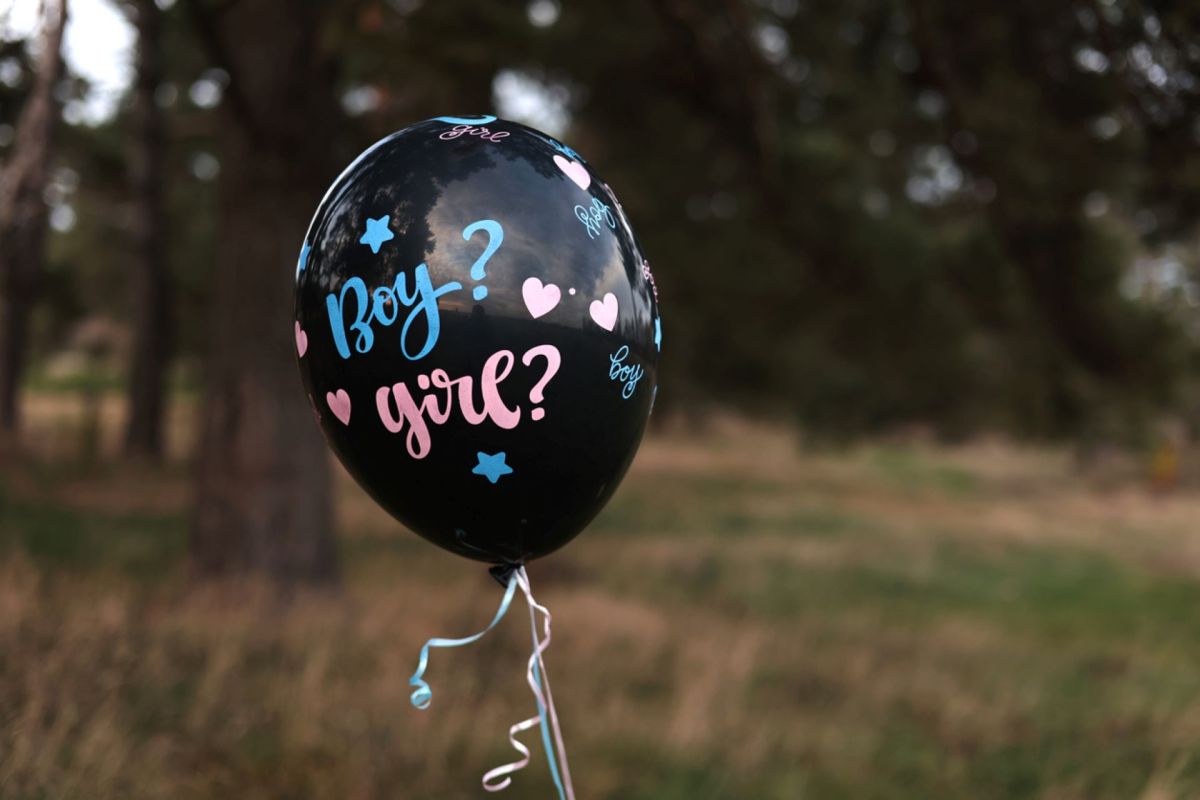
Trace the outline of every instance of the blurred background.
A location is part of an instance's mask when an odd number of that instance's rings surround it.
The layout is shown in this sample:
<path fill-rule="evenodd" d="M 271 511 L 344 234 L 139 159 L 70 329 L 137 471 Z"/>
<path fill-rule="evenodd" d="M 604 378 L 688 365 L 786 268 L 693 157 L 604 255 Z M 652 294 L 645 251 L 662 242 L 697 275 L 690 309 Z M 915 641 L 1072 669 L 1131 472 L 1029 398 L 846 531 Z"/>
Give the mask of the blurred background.
<path fill-rule="evenodd" d="M 582 538 L 529 570 L 557 625 L 549 661 L 580 798 L 1140 798 L 1200 797 L 1200 226 L 1200 4 L 1128 0 L 709 0 L 474 2 L 443 0 L 0 0 L 0 796 L 7 798 L 477 798 L 481 773 L 511 757 L 504 731 L 529 713 L 523 627 L 515 621 L 475 648 L 434 654 L 432 712 L 411 710 L 406 682 L 425 638 L 477 631 L 499 597 L 485 571 L 406 534 L 329 461 L 293 363 L 290 290 L 300 241 L 325 187 L 356 154 L 380 136 L 432 115 L 493 113 L 541 128 L 576 147 L 621 197 L 658 277 L 665 321 L 661 387 L 651 431 L 619 494 Z M 540 751 L 508 796 L 552 796 Z"/>

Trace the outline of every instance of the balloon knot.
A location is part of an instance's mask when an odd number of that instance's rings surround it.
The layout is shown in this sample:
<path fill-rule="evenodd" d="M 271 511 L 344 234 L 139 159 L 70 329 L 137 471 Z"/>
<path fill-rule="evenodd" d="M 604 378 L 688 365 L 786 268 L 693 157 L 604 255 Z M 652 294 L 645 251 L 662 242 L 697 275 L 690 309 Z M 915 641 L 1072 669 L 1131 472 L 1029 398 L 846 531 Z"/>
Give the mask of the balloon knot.
<path fill-rule="evenodd" d="M 489 572 L 497 581 L 502 587 L 508 587 L 513 575 L 523 565 L 516 563 L 509 563 L 498 564 L 489 568 Z"/>
<path fill-rule="evenodd" d="M 431 689 L 426 685 L 419 687 L 412 692 L 411 697 L 411 702 L 414 707 L 419 710 L 426 710 L 431 705 L 432 695 Z"/>

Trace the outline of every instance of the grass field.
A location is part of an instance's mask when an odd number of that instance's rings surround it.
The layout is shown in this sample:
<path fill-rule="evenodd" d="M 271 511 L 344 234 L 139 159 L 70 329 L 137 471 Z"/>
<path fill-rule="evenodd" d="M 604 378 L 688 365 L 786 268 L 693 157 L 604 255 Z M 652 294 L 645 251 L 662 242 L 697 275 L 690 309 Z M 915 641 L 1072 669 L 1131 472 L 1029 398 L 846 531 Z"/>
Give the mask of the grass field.
<path fill-rule="evenodd" d="M 729 422 L 704 433 L 664 433 L 648 441 L 613 503 L 580 540 L 530 570 L 535 589 L 556 615 L 549 660 L 580 800 L 714 800 L 718 798 L 1187 798 L 1200 796 L 1200 492 L 1153 494 L 1137 476 L 1082 477 L 1066 453 L 986 443 L 954 448 L 879 443 L 835 454 L 804 453 L 785 432 Z M 56 426 L 42 418 L 31 425 L 50 455 L 0 472 L 0 792 L 2 798 L 302 798 L 442 800 L 483 796 L 479 775 L 510 758 L 506 728 L 532 711 L 522 672 L 529 631 L 520 614 L 475 648 L 434 652 L 430 674 L 435 700 L 427 713 L 410 708 L 407 681 L 426 637 L 472 633 L 491 618 L 500 590 L 479 566 L 449 556 L 396 528 L 346 479 L 338 485 L 345 591 L 280 600 L 256 584 L 197 587 L 187 583 L 184 554 L 189 486 L 184 466 L 155 470 L 107 462 L 76 467 L 54 455 Z M 539 749 L 504 797 L 549 798 L 553 794 Z"/>

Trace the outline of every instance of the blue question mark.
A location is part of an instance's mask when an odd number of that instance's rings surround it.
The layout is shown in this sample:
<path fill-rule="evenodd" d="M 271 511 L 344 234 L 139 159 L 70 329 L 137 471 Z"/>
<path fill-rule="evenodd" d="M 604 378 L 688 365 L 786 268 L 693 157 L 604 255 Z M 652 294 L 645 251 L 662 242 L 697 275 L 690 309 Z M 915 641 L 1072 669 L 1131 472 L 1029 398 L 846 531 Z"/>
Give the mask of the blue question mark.
<path fill-rule="evenodd" d="M 469 241 L 474 233 L 480 230 L 486 231 L 488 238 L 488 243 L 482 254 L 478 257 L 472 266 L 470 272 L 471 278 L 477 282 L 484 280 L 486 276 L 485 268 L 488 261 L 500 246 L 504 237 L 503 229 L 498 222 L 489 219 L 476 221 L 465 228 L 462 233 L 464 240 Z M 473 288 L 473 298 L 479 302 L 488 296 L 487 286 L 478 285 Z"/>

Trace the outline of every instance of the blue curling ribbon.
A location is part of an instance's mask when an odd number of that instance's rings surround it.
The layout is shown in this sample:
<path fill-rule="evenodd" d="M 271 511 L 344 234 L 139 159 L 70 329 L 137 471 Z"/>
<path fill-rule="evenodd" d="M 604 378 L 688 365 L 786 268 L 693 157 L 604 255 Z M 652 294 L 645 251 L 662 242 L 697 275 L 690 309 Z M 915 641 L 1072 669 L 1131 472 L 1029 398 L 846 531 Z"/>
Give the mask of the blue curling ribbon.
<path fill-rule="evenodd" d="M 415 688 L 411 695 L 411 702 L 416 709 L 425 710 L 431 705 L 432 691 L 427 682 L 421 679 L 428 666 L 429 652 L 431 648 L 441 648 L 458 647 L 474 643 L 480 639 L 500 622 L 507 612 L 510 606 L 518 585 L 515 572 L 509 579 L 504 597 L 492 621 L 485 629 L 469 637 L 458 639 L 433 638 L 427 641 L 420 651 L 418 667 L 408 683 Z"/>
<path fill-rule="evenodd" d="M 538 715 L 510 726 L 509 743 L 524 757 L 489 771 L 482 777 L 483 788 L 490 792 L 500 791 L 511 785 L 511 775 L 530 764 L 530 751 L 515 737 L 535 725 L 540 725 L 542 741 L 547 755 L 548 765 L 559 800 L 575 800 L 560 731 L 547 676 L 544 672 L 542 653 L 551 643 L 550 612 L 534 600 L 524 567 L 512 569 L 494 568 L 493 573 L 503 584 L 507 573 L 506 591 L 494 618 L 485 629 L 469 637 L 458 639 L 433 638 L 427 641 L 420 651 L 418 668 L 409 681 L 414 688 L 410 700 L 417 709 L 425 710 L 431 705 L 432 691 L 422 677 L 428 666 L 429 650 L 435 647 L 460 647 L 478 641 L 501 621 L 507 612 L 518 588 L 522 590 L 529 606 L 533 651 L 529 661 L 527 681 L 534 691 Z M 537 612 L 544 616 L 544 639 L 538 635 Z"/>
<path fill-rule="evenodd" d="M 521 588 L 525 592 L 530 614 L 530 623 L 533 646 L 533 652 L 530 663 L 530 676 L 536 687 L 535 695 L 544 749 L 546 753 L 549 770 L 560 800 L 576 800 L 569 775 L 564 782 L 558 763 L 555 747 L 551 740 L 552 726 L 559 746 L 562 747 L 561 733 L 557 727 L 557 719 L 552 710 L 553 700 L 549 690 L 548 677 L 542 675 L 542 653 L 549 645 L 551 637 L 549 610 L 537 603 L 532 594 L 527 574 L 522 566 L 517 573 Z M 538 635 L 537 612 L 544 614 L 544 641 Z M 562 749 L 562 756 L 565 770 L 566 751 Z M 549 715 L 547 705 L 551 711 Z"/>
<path fill-rule="evenodd" d="M 550 729 L 544 705 L 539 699 L 537 703 L 540 721 L 543 745 L 547 756 L 549 769 L 560 800 L 565 800 L 566 796 L 555 755 L 555 750 L 550 738 Z M 534 676 L 539 686 L 545 691 L 537 665 L 534 665 Z M 536 647 L 536 632 L 535 634 L 535 649 Z"/>

